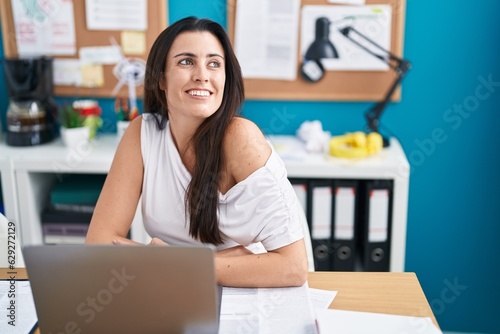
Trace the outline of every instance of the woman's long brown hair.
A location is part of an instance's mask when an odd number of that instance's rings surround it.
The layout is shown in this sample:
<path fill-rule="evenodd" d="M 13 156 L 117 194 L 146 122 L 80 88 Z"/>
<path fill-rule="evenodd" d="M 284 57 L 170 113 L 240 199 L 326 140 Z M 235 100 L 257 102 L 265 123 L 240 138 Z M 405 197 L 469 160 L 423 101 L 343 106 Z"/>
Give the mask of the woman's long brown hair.
<path fill-rule="evenodd" d="M 209 32 L 217 38 L 223 47 L 225 55 L 225 72 L 226 78 L 222 103 L 218 110 L 201 124 L 191 140 L 195 154 L 195 163 L 191 181 L 186 192 L 185 202 L 186 208 L 186 215 L 189 215 L 189 232 L 192 237 L 206 243 L 221 245 L 224 241 L 218 225 L 219 186 L 225 159 L 223 151 L 223 139 L 230 122 L 238 113 L 244 100 L 244 90 L 241 70 L 228 37 L 222 26 L 210 20 L 188 17 L 171 25 L 160 34 L 154 43 L 148 56 L 146 68 L 144 99 L 144 112 L 154 114 L 160 132 L 165 128 L 168 118 L 168 109 L 164 91 L 160 87 L 159 83 L 164 80 L 166 60 L 167 55 L 175 39 L 180 33 L 194 31 Z"/>

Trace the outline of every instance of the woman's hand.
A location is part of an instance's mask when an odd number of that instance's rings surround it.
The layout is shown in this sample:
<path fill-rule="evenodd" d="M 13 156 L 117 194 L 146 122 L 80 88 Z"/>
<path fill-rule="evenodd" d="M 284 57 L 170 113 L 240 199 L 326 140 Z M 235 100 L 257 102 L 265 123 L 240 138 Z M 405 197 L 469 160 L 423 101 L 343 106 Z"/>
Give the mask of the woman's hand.
<path fill-rule="evenodd" d="M 158 238 L 154 237 L 149 244 L 149 245 L 158 246 L 169 246 L 169 244 Z"/>
<path fill-rule="evenodd" d="M 112 245 L 133 245 L 138 246 L 143 245 L 143 244 L 136 242 L 126 238 L 116 238 L 118 239 L 113 239 L 112 243 L 114 244 Z"/>

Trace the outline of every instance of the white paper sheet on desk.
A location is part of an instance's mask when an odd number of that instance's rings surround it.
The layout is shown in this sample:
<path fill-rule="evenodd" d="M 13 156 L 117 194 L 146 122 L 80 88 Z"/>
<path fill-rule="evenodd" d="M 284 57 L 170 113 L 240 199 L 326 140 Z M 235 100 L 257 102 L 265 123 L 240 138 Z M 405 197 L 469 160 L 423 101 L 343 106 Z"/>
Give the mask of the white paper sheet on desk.
<path fill-rule="evenodd" d="M 37 322 L 37 316 L 31 290 L 30 283 L 27 281 L 17 281 L 15 285 L 15 289 L 11 288 L 10 281 L 1 280 L 0 283 L 0 333 L 19 334 L 29 333 L 36 324 Z M 15 300 L 15 310 L 12 317 L 10 317 L 11 311 L 7 309 L 11 304 L 11 300 Z M 13 319 L 13 323 L 9 324 Z"/>
<path fill-rule="evenodd" d="M 309 293 L 311 301 L 312 304 L 314 309 L 328 309 L 330 305 L 333 301 L 337 294 L 337 291 L 321 290 L 319 289 L 309 288 Z"/>
<path fill-rule="evenodd" d="M 368 333 L 373 334 L 443 334 L 433 323 L 429 317 L 417 317 L 385 314 L 327 309 L 329 310 L 316 310 L 317 320 L 319 330 L 319 334 L 331 333 L 356 334 Z"/>
<path fill-rule="evenodd" d="M 248 333 L 273 334 L 277 333 L 298 334 L 317 334 L 313 311 L 308 292 L 307 282 L 301 287 L 279 288 L 260 288 L 256 289 L 248 288 L 230 288 L 224 287 L 222 296 L 219 334 L 234 333 Z"/>

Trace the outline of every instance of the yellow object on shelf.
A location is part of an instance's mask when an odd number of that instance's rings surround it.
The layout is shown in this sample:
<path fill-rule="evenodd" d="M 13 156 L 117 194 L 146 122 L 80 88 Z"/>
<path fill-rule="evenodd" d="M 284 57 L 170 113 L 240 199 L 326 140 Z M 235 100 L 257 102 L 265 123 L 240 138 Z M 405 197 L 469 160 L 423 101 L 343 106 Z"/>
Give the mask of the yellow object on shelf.
<path fill-rule="evenodd" d="M 365 134 L 364 132 L 358 131 L 359 132 L 348 133 L 344 135 L 332 137 L 329 143 L 329 153 L 333 156 L 353 159 L 358 158 L 363 158 L 368 156 L 377 154 L 383 147 L 383 140 L 381 135 L 376 132 Z"/>

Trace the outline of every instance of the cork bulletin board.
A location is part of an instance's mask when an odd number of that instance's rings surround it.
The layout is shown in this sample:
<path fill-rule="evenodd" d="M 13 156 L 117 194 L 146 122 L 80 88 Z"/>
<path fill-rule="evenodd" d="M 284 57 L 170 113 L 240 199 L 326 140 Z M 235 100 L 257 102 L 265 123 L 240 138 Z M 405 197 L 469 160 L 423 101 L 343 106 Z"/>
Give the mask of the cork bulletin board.
<path fill-rule="evenodd" d="M 85 0 L 74 0 L 73 4 L 76 45 L 76 54 L 71 56 L 54 56 L 55 59 L 78 59 L 78 50 L 83 47 L 110 46 L 110 37 L 113 37 L 120 45 L 121 31 L 105 30 L 88 30 L 86 26 L 85 7 Z M 127 57 L 140 58 L 146 60 L 150 49 L 157 36 L 167 27 L 167 1 L 147 0 L 147 30 L 144 31 L 145 35 L 146 48 L 144 54 L 124 55 Z M 112 92 L 119 80 L 112 73 L 114 65 L 102 65 L 104 82 L 102 86 L 98 87 L 84 87 L 56 85 L 53 92 L 57 96 L 81 96 L 104 97 L 112 97 Z M 0 0 L 0 10 L 5 58 L 18 58 L 19 56 L 16 43 L 14 22 L 12 12 L 11 0 Z M 128 90 L 127 85 L 123 85 L 117 95 L 128 95 Z M 138 98 L 143 96 L 143 85 L 136 88 Z"/>
<path fill-rule="evenodd" d="M 396 77 L 396 73 L 392 70 L 382 71 L 326 71 L 325 75 L 320 81 L 313 83 L 308 82 L 301 78 L 299 71 L 302 59 L 298 49 L 297 78 L 292 81 L 268 79 L 245 79 L 245 94 L 247 99 L 276 100 L 319 100 L 326 101 L 330 100 L 345 101 L 375 101 L 383 98 Z M 392 9 L 391 34 L 391 41 L 390 52 L 402 58 L 403 50 L 404 25 L 406 5 L 406 0 L 366 0 L 366 5 L 390 5 Z M 228 32 L 234 46 L 236 10 L 238 5 L 238 0 L 227 0 L 227 12 Z M 338 6 L 325 0 L 301 0 L 301 7 L 307 5 L 321 5 Z M 398 88 L 392 97 L 392 101 L 400 101 L 400 88 Z M 301 25 L 299 19 L 299 30 Z"/>

